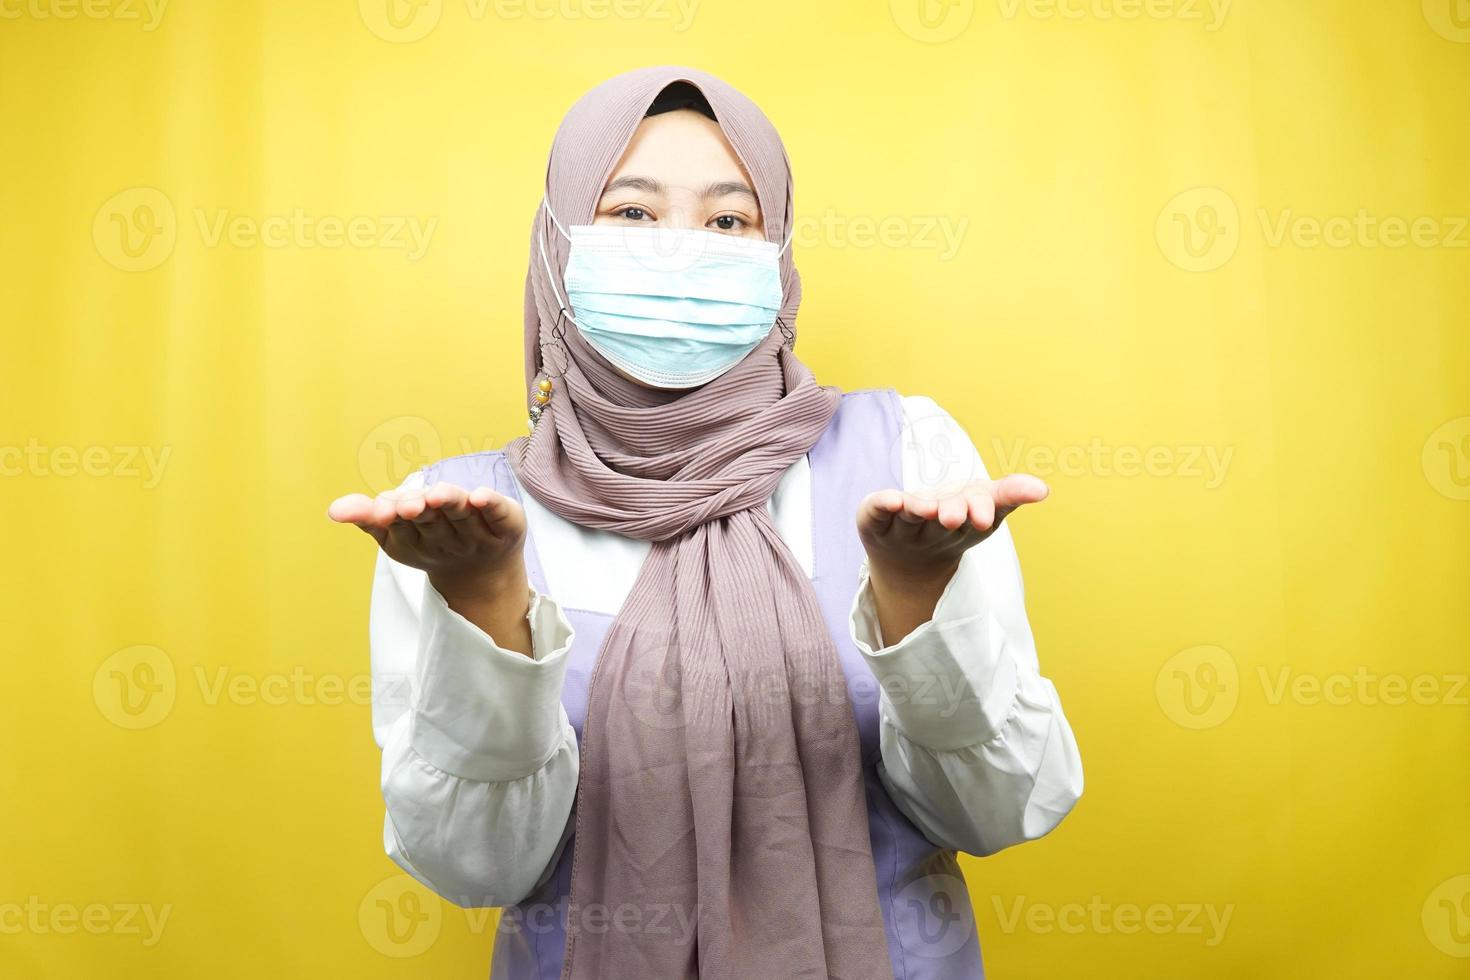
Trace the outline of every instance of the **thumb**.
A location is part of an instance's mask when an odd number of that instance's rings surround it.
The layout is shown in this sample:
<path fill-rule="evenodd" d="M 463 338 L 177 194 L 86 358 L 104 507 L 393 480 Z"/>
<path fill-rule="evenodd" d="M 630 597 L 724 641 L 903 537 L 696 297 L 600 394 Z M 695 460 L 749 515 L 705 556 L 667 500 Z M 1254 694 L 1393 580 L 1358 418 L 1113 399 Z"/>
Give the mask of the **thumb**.
<path fill-rule="evenodd" d="M 1037 477 L 1027 474 L 1010 474 L 997 481 L 992 489 L 992 496 L 998 510 L 1011 510 L 1024 504 L 1039 502 L 1049 496 L 1049 488 L 1046 483 Z"/>

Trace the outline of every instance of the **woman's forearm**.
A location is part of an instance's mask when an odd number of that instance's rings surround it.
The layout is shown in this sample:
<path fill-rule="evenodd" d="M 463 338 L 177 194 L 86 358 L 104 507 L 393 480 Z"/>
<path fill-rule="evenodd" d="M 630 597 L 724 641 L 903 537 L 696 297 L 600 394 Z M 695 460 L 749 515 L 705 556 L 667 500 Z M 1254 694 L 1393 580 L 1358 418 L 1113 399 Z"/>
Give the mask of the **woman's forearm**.
<path fill-rule="evenodd" d="M 483 575 L 472 578 L 460 576 L 446 578 L 429 573 L 429 582 L 443 597 L 450 608 L 486 633 L 499 647 L 532 657 L 532 636 L 528 619 L 530 587 L 523 560 L 517 560 L 508 568 L 491 570 Z"/>
<path fill-rule="evenodd" d="M 919 626 L 931 619 L 939 599 L 958 566 L 958 561 L 930 567 L 918 568 L 911 566 L 889 568 L 869 560 L 869 578 L 883 643 L 886 647 L 898 643 Z"/>

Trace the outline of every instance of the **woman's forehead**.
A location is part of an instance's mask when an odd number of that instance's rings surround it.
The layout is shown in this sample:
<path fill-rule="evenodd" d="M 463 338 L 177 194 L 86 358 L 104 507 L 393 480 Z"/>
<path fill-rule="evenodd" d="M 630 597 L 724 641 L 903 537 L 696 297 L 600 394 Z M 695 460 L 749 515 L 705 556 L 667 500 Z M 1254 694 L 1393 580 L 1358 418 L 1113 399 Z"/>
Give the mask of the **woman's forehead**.
<path fill-rule="evenodd" d="M 609 175 L 603 192 L 614 189 L 641 190 L 646 193 L 689 193 L 700 195 L 710 190 L 729 191 L 732 185 L 753 188 L 743 165 L 717 123 L 692 110 L 677 110 L 643 118 L 622 157 Z M 639 178 L 638 185 L 631 178 Z"/>

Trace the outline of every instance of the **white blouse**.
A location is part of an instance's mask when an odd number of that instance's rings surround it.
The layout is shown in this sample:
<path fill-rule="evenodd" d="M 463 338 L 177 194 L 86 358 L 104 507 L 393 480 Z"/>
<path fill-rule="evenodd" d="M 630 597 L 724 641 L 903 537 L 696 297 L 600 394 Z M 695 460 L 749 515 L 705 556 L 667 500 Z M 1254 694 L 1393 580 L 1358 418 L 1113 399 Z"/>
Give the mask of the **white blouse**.
<path fill-rule="evenodd" d="M 561 606 L 615 613 L 630 590 L 650 542 L 568 522 L 545 508 L 517 483 L 532 537 L 542 561 L 548 594 L 530 593 L 531 658 L 505 648 L 448 606 L 423 572 L 391 560 L 379 549 L 370 607 L 374 734 L 381 751 L 385 850 L 398 865 L 437 894 L 464 907 L 504 906 L 522 901 L 550 876 L 570 833 L 578 770 L 577 740 L 560 699 L 573 630 Z M 894 645 L 883 645 L 864 558 L 850 614 L 851 635 L 875 677 L 865 695 L 877 698 L 880 721 L 880 779 L 896 806 L 936 845 L 982 856 L 1047 833 L 1072 809 L 1084 786 L 1078 748 L 1051 681 L 1042 676 L 1024 605 L 1021 573 L 1009 528 L 1005 525 L 965 553 L 930 619 Z M 933 488 L 935 476 L 957 472 L 985 477 L 984 465 L 964 429 L 927 396 L 904 396 L 903 490 Z M 811 575 L 810 466 L 804 455 L 789 467 L 766 506 L 797 561 Z M 422 488 L 422 469 L 405 479 L 403 488 Z"/>

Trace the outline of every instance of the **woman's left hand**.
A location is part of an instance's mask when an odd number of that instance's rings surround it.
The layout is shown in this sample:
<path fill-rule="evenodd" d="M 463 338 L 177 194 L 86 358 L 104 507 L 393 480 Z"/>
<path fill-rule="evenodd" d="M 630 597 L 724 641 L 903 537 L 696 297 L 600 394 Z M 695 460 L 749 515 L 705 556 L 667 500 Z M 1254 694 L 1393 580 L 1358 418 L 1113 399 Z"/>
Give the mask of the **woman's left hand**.
<path fill-rule="evenodd" d="M 1024 504 L 1042 501 L 1050 491 L 1041 479 L 1027 474 L 1013 474 L 997 480 L 975 480 L 948 492 L 925 494 L 888 489 L 869 494 L 859 506 L 858 531 L 872 565 L 898 570 L 921 572 L 930 568 L 954 568 L 963 552 L 991 535 L 1011 512 Z"/>
<path fill-rule="evenodd" d="M 868 555 L 870 579 L 882 632 L 889 646 L 932 617 L 936 602 L 956 570 L 965 551 L 989 537 L 1009 514 L 1022 505 L 1044 500 L 1050 491 L 1042 479 L 1026 474 L 1011 474 L 998 480 L 978 479 L 951 490 L 922 493 L 886 489 L 868 494 L 860 503 L 857 518 L 859 536 Z"/>

